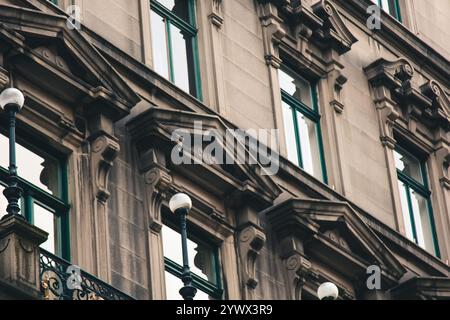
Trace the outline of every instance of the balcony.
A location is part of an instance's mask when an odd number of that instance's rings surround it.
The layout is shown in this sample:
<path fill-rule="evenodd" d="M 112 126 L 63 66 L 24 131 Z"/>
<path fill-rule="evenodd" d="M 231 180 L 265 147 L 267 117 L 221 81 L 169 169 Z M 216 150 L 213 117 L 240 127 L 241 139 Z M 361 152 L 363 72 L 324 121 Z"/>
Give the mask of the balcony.
<path fill-rule="evenodd" d="M 83 271 L 72 265 L 68 262 L 40 248 L 40 256 L 39 258 L 40 268 L 41 290 L 44 300 L 135 300 L 126 294 L 102 281 L 94 276 Z"/>

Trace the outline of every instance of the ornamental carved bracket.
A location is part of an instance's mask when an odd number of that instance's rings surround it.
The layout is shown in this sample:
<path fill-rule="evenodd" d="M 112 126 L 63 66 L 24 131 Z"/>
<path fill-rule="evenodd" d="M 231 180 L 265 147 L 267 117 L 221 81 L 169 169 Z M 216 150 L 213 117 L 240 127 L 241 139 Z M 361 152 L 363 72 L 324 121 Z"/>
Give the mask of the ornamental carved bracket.
<path fill-rule="evenodd" d="M 296 252 L 287 257 L 284 261 L 287 272 L 288 288 L 291 300 L 302 300 L 302 293 L 304 286 L 308 281 L 315 280 L 318 278 L 318 274 L 312 267 L 312 263 L 302 254 Z"/>
<path fill-rule="evenodd" d="M 100 203 L 105 204 L 110 195 L 108 188 L 109 173 L 113 165 L 113 162 L 116 158 L 120 150 L 120 148 L 116 138 L 106 134 L 94 138 L 90 143 L 91 149 L 91 166 L 94 190 L 96 198 Z"/>
<path fill-rule="evenodd" d="M 224 21 L 222 9 L 222 5 L 223 1 L 221 0 L 212 0 L 212 9 L 209 18 L 212 24 L 216 26 L 219 30 L 222 26 Z"/>
<path fill-rule="evenodd" d="M 393 130 L 395 122 L 400 118 L 400 114 L 396 107 L 396 94 L 401 91 L 410 86 L 411 80 L 414 74 L 414 70 L 411 63 L 406 59 L 402 58 L 395 61 L 388 61 L 384 59 L 380 59 L 369 65 L 364 70 L 371 86 L 373 98 L 377 109 L 377 116 L 380 129 L 380 138 L 383 145 L 394 150 L 396 143 Z"/>
<path fill-rule="evenodd" d="M 252 225 L 242 230 L 239 234 L 238 240 L 239 244 L 239 252 L 241 263 L 243 270 L 243 281 L 245 288 L 245 292 L 248 296 L 246 298 L 251 295 L 251 291 L 257 287 L 258 283 L 256 275 L 256 262 L 261 250 L 265 243 L 266 239 L 265 235 L 259 227 Z"/>
<path fill-rule="evenodd" d="M 281 64 L 281 60 L 279 57 L 278 46 L 282 40 L 286 35 L 285 31 L 281 25 L 282 21 L 278 15 L 278 9 L 276 5 L 267 1 L 259 0 L 258 12 L 263 29 L 264 49 L 265 59 L 267 64 L 272 66 L 276 68 L 279 68 Z"/>
<path fill-rule="evenodd" d="M 434 80 L 431 80 L 426 83 L 420 87 L 423 94 L 430 99 L 432 104 L 431 107 L 425 110 L 426 115 L 432 119 L 438 122 L 446 131 L 450 131 L 450 100 L 441 85 Z"/>
<path fill-rule="evenodd" d="M 442 186 L 448 190 L 450 190 L 450 144 L 448 143 L 441 142 L 438 148 L 435 152 L 439 169 L 439 176 Z"/>
<path fill-rule="evenodd" d="M 145 154 L 141 156 L 141 166 L 144 172 L 144 179 L 146 187 L 147 201 L 150 227 L 154 232 L 159 233 L 162 227 L 161 214 L 161 204 L 171 196 L 169 195 L 173 180 L 169 172 L 159 160 L 154 149 L 150 149 Z"/>

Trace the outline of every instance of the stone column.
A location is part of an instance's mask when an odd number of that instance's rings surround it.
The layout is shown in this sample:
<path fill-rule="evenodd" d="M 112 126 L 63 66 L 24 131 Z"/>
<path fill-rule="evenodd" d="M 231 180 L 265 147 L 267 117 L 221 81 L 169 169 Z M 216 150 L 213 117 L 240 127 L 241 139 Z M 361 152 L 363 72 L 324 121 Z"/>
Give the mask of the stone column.
<path fill-rule="evenodd" d="M 39 246 L 47 240 L 48 234 L 40 229 L 30 224 L 21 218 L 12 216 L 0 221 L 0 300 L 9 299 L 13 300 L 22 299 L 26 300 L 33 299 L 40 299 L 40 285 Z"/>

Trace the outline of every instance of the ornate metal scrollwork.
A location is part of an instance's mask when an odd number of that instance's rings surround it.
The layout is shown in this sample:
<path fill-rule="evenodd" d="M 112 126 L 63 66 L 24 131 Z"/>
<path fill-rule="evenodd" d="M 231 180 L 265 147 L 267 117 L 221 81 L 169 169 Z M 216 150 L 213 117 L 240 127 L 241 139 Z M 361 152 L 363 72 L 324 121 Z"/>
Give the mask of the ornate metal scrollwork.
<path fill-rule="evenodd" d="M 71 265 L 67 262 L 41 249 L 40 258 L 41 291 L 43 295 L 43 300 L 133 300 L 133 298 L 113 287 L 98 279 L 92 275 L 80 270 L 80 274 L 77 275 L 79 282 L 75 285 L 69 285 L 73 273 L 67 271 Z"/>

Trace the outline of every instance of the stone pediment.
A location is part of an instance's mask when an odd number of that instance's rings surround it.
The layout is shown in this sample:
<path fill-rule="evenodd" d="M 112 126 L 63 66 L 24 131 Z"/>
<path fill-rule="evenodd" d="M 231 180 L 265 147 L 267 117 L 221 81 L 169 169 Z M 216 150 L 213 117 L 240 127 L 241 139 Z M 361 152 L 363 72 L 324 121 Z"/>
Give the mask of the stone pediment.
<path fill-rule="evenodd" d="M 269 204 L 282 192 L 260 161 L 254 158 L 255 154 L 249 151 L 249 146 L 235 136 L 233 146 L 226 142 L 227 136 L 234 133 L 218 116 L 206 115 L 189 112 L 156 108 L 151 109 L 134 119 L 128 125 L 128 129 L 137 145 L 140 152 L 144 153 L 150 149 L 159 147 L 164 149 L 169 159 L 175 147 L 182 146 L 186 159 L 190 161 L 189 166 L 196 165 L 195 170 L 185 170 L 185 172 L 196 172 L 190 179 L 198 179 L 200 184 L 210 180 L 209 189 L 213 186 L 218 187 L 217 191 L 231 197 L 249 196 L 262 199 Z M 218 137 L 216 146 L 223 150 L 223 154 L 219 157 L 212 159 L 201 158 L 200 153 L 211 143 L 203 141 L 199 145 L 195 143 L 195 139 L 203 137 Z M 187 163 L 174 164 L 172 160 L 167 160 L 167 165 L 173 169 L 181 168 Z M 225 159 L 229 156 L 232 161 L 226 165 L 216 160 Z M 246 160 L 241 162 L 237 156 L 239 152 L 246 156 Z M 187 140 L 191 140 L 189 144 Z"/>
<path fill-rule="evenodd" d="M 112 117 L 117 119 L 127 114 L 131 108 L 138 102 L 139 98 L 117 72 L 79 31 L 68 27 L 66 17 L 37 10 L 7 5 L 0 5 L 0 38 L 2 43 L 0 49 L 4 54 L 6 62 L 33 82 L 71 102 L 80 102 L 79 98 L 83 96 L 83 104 L 88 105 L 93 101 L 101 101 L 105 112 L 110 112 Z M 46 75 L 46 81 L 42 82 L 42 74 Z"/>
<path fill-rule="evenodd" d="M 342 54 L 350 50 L 352 45 L 358 41 L 345 24 L 342 18 L 332 2 L 327 0 L 323 0 L 313 5 L 313 12 L 323 20 L 323 25 L 318 33 L 324 45 L 328 45 L 329 43 L 341 54 Z"/>
<path fill-rule="evenodd" d="M 280 242 L 285 247 L 280 248 L 285 257 L 292 254 L 292 250 L 297 251 L 311 261 L 317 260 L 332 266 L 336 270 L 356 280 L 364 279 L 368 266 L 375 265 L 381 268 L 384 280 L 391 285 L 395 284 L 405 272 L 404 268 L 396 258 L 380 239 L 349 205 L 344 202 L 335 202 L 323 200 L 301 199 L 290 199 L 266 211 L 267 216 Z M 289 244 L 302 242 L 302 247 L 291 248 Z"/>

